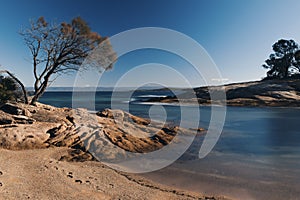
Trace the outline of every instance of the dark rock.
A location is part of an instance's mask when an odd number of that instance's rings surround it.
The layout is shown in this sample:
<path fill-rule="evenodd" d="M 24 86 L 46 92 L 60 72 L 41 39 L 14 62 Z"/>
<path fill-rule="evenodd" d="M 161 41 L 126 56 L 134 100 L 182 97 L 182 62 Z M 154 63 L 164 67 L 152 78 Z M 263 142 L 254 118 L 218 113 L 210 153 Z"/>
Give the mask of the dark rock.
<path fill-rule="evenodd" d="M 14 115 L 23 115 L 25 114 L 25 110 L 21 108 L 14 104 L 8 103 L 5 104 L 0 107 L 0 111 L 1 110 L 6 113 Z"/>
<path fill-rule="evenodd" d="M 75 182 L 82 184 L 82 181 L 80 180 L 75 180 Z"/>
<path fill-rule="evenodd" d="M 14 120 L 12 116 L 6 113 L 1 110 L 0 111 L 0 125 L 5 125 L 14 123 Z"/>
<path fill-rule="evenodd" d="M 104 110 L 97 112 L 96 115 L 102 117 L 118 120 L 122 120 L 124 117 L 124 112 L 120 110 L 114 110 L 108 109 L 104 109 Z"/>
<path fill-rule="evenodd" d="M 66 176 L 69 178 L 73 178 L 73 176 L 69 174 Z"/>

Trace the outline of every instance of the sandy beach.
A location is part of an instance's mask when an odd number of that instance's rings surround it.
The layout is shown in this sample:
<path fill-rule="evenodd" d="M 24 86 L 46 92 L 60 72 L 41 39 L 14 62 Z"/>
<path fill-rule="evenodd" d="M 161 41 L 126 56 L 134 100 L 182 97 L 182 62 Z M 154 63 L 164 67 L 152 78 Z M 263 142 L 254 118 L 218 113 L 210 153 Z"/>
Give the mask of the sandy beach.
<path fill-rule="evenodd" d="M 80 162 L 68 162 L 58 160 L 63 156 L 68 154 L 68 148 L 47 148 L 49 149 L 30 150 L 14 151 L 1 149 L 0 164 L 0 192 L 1 194 L 0 199 L 85 199 L 177 199 L 214 199 L 225 200 L 226 198 L 205 197 L 196 193 L 182 191 L 155 183 L 148 180 L 137 175 L 128 174 L 116 171 L 107 167 L 99 162 L 94 161 Z"/>

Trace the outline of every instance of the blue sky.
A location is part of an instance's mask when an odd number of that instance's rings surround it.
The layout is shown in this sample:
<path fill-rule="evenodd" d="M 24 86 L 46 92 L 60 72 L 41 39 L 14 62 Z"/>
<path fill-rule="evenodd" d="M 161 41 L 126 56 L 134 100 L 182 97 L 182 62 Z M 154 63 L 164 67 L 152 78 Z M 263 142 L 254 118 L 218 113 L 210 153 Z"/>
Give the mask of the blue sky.
<path fill-rule="evenodd" d="M 56 0 L 52 1 L 32 0 L 23 1 L 9 0 L 1 0 L 0 5 L 0 25 L 1 29 L 0 38 L 0 64 L 15 73 L 28 87 L 33 84 L 30 54 L 21 37 L 18 33 L 21 28 L 29 24 L 29 20 L 43 16 L 48 20 L 65 21 L 70 21 L 73 17 L 80 16 L 88 22 L 92 29 L 104 36 L 112 36 L 126 30 L 141 27 L 160 27 L 172 29 L 183 33 L 194 39 L 205 48 L 218 67 L 223 78 L 227 80 L 226 83 L 254 80 L 260 80 L 266 72 L 261 66 L 270 53 L 272 44 L 281 38 L 292 39 L 300 42 L 300 1 L 294 0 L 199 0 L 126 0 L 113 0 L 101 1 L 85 0 L 71 1 Z M 201 81 L 198 81 L 197 77 L 193 77 L 193 71 L 187 63 L 166 53 L 149 51 L 133 52 L 121 58 L 116 64 L 113 70 L 105 73 L 100 81 L 103 86 L 112 86 L 121 75 L 135 66 L 152 62 L 168 64 L 191 79 L 191 83 L 195 86 L 201 85 Z M 53 86 L 72 86 L 74 82 L 74 74 L 58 78 Z M 170 79 L 170 85 L 176 86 L 176 81 L 166 75 L 166 79 Z"/>

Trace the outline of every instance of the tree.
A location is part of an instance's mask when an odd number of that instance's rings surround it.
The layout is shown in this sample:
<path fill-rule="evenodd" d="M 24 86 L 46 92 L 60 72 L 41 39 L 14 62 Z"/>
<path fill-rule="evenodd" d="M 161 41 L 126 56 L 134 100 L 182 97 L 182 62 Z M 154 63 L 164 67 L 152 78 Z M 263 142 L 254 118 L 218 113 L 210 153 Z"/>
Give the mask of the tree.
<path fill-rule="evenodd" d="M 36 101 L 40 98 L 50 84 L 60 75 L 79 70 L 84 61 L 85 70 L 88 67 L 94 67 L 98 70 L 106 70 L 112 68 L 113 64 L 116 60 L 116 54 L 113 50 L 107 37 L 102 37 L 97 33 L 92 31 L 86 22 L 80 17 L 75 18 L 69 23 L 63 22 L 60 24 L 46 22 L 43 16 L 37 20 L 31 22 L 31 26 L 21 32 L 26 44 L 30 50 L 32 58 L 34 80 L 34 95 L 30 103 L 30 104 L 35 105 Z M 87 59 L 90 52 L 96 48 L 99 48 L 99 44 L 102 49 L 101 54 L 97 55 L 98 58 Z"/>
<path fill-rule="evenodd" d="M 0 75 L 0 103 L 4 103 L 8 101 L 17 101 L 17 99 L 21 97 L 20 89 L 19 88 L 17 84 L 14 79 L 8 76 L 9 77 L 7 77 Z"/>
<path fill-rule="evenodd" d="M 299 50 L 299 46 L 294 40 L 290 40 L 280 39 L 272 46 L 274 53 L 270 54 L 269 59 L 267 59 L 263 65 L 264 68 L 269 69 L 268 73 L 267 71 L 267 77 L 270 78 L 286 78 L 294 74 L 295 73 L 299 72 L 300 61 L 296 55 Z"/>
<path fill-rule="evenodd" d="M 0 70 L 0 74 L 3 73 L 5 73 L 9 75 L 11 80 L 15 83 L 13 84 L 19 84 L 19 86 L 21 89 L 23 93 L 23 97 L 25 105 L 26 104 L 28 104 L 28 101 L 27 92 L 24 85 L 23 84 L 16 76 L 7 70 Z M 2 75 L 1 77 L 3 77 Z"/>

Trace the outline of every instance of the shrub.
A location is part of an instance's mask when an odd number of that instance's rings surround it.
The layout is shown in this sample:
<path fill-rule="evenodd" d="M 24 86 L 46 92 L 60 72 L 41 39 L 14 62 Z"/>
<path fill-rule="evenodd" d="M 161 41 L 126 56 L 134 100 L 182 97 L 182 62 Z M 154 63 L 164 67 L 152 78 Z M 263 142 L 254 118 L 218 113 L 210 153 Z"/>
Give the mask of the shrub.
<path fill-rule="evenodd" d="M 17 84 L 12 78 L 3 76 L 0 76 L 0 103 L 4 103 L 10 101 L 16 101 L 22 96 L 21 93 L 20 89 Z"/>

